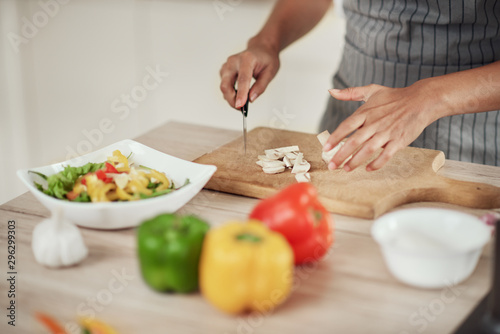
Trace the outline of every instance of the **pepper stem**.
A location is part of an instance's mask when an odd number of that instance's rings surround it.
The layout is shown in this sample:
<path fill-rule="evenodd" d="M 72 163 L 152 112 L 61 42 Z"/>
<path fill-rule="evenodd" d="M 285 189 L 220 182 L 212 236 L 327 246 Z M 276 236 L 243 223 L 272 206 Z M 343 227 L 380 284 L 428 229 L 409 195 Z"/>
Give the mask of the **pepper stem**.
<path fill-rule="evenodd" d="M 247 241 L 255 243 L 259 242 L 263 239 L 262 238 L 254 234 L 246 232 L 247 233 L 242 233 L 236 236 L 237 241 L 238 240 Z"/>

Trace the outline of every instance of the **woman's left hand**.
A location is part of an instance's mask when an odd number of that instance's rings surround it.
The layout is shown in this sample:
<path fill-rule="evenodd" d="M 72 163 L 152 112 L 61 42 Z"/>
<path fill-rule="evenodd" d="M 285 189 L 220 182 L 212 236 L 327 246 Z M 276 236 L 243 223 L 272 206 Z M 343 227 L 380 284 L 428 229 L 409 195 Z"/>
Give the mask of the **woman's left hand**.
<path fill-rule="evenodd" d="M 397 151 L 413 142 L 429 124 L 438 118 L 435 111 L 438 106 L 437 93 L 427 88 L 423 80 L 405 88 L 390 88 L 374 84 L 366 86 L 347 88 L 342 90 L 332 89 L 330 93 L 335 99 L 347 101 L 365 101 L 352 115 L 342 122 L 330 136 L 323 150 L 328 151 L 341 142 L 344 138 L 353 133 L 338 152 L 334 156 L 328 166 L 331 170 L 335 169 L 352 154 L 353 156 L 344 166 L 345 171 L 350 171 L 358 167 L 371 157 L 378 150 L 382 148 L 382 153 L 366 167 L 367 171 L 377 170 L 384 166 Z"/>

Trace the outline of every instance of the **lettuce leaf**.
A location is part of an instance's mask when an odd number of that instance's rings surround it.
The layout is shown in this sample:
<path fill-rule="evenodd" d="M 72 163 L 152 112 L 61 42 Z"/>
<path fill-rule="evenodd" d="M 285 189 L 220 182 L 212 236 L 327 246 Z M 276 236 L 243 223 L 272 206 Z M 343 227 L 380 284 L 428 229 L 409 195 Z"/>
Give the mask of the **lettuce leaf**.
<path fill-rule="evenodd" d="M 51 175 L 46 178 L 47 182 L 47 189 L 42 189 L 44 188 L 40 185 L 35 182 L 35 186 L 46 194 L 53 197 L 61 199 L 66 199 L 65 195 L 72 190 L 77 178 L 88 173 L 94 172 L 105 167 L 105 162 L 102 163 L 88 163 L 85 165 L 79 167 L 75 167 L 67 166 L 61 172 Z M 39 175 L 40 173 L 29 171 Z"/>
<path fill-rule="evenodd" d="M 79 194 L 80 195 L 71 201 L 75 202 L 91 202 L 91 201 L 90 197 L 86 191 L 83 191 L 83 192 Z"/>

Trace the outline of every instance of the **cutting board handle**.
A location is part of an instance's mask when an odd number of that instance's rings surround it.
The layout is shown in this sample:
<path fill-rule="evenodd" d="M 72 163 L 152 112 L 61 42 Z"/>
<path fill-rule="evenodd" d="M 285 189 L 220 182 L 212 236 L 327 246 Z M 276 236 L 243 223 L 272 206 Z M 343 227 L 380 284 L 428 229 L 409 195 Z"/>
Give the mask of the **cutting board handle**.
<path fill-rule="evenodd" d="M 421 200 L 428 201 L 434 201 L 481 209 L 491 209 L 500 208 L 500 188 L 488 184 L 463 181 L 437 176 L 435 186 L 426 189 L 422 194 L 425 197 Z"/>

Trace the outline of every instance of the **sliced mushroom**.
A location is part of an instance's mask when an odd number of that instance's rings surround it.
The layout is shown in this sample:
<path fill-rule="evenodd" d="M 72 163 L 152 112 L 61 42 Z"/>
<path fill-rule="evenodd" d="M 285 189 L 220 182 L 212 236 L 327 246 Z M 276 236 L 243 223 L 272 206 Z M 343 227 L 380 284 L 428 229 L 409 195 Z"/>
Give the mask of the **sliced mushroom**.
<path fill-rule="evenodd" d="M 264 167 L 263 169 L 264 173 L 270 174 L 274 174 L 283 172 L 285 170 L 285 166 L 278 166 L 276 167 Z"/>
<path fill-rule="evenodd" d="M 283 153 L 293 152 L 295 151 L 299 151 L 299 147 L 297 145 L 293 145 L 293 146 L 282 147 L 273 149 L 265 150 L 266 155 L 268 152 L 275 151 Z"/>
<path fill-rule="evenodd" d="M 295 164 L 291 172 L 291 173 L 296 174 L 304 173 L 308 172 L 311 166 L 308 162 L 303 162 L 300 164 Z"/>
<path fill-rule="evenodd" d="M 280 158 L 271 158 L 265 155 L 258 155 L 258 159 L 262 161 L 275 161 L 279 159 Z"/>
<path fill-rule="evenodd" d="M 326 152 L 322 152 L 322 159 L 325 163 L 329 163 L 333 157 L 340 149 L 345 143 L 346 142 L 341 142 L 333 148 L 331 150 Z M 322 146 L 324 146 L 330 134 L 327 130 L 317 135 L 317 137 Z M 337 168 L 342 168 L 352 157 L 352 155 L 351 155 Z"/>
<path fill-rule="evenodd" d="M 294 174 L 300 173 L 304 173 L 308 172 L 311 166 L 310 165 L 307 161 L 303 159 L 303 154 L 301 153 L 299 153 L 296 159 L 291 172 Z"/>
<path fill-rule="evenodd" d="M 264 168 L 273 167 L 278 167 L 285 166 L 285 164 L 283 161 L 279 160 L 276 160 L 272 161 L 258 161 L 262 164 L 258 164 L 260 165 Z"/>
<path fill-rule="evenodd" d="M 311 180 L 310 174 L 308 173 L 297 173 L 295 176 L 297 182 L 310 182 Z"/>
<path fill-rule="evenodd" d="M 279 148 L 280 151 L 285 153 L 290 152 L 299 152 L 300 150 L 298 146 L 296 145 L 292 145 L 294 146 L 291 146 Z"/>
<path fill-rule="evenodd" d="M 284 154 L 284 153 L 274 150 L 266 150 L 265 154 L 269 159 L 273 159 L 275 160 L 283 158 Z"/>
<path fill-rule="evenodd" d="M 329 151 L 325 152 L 322 152 L 322 157 L 323 161 L 328 164 L 333 157 L 340 149 L 345 143 L 344 142 L 340 142 L 340 143 Z"/>
<path fill-rule="evenodd" d="M 328 137 L 329 139 L 330 133 L 326 130 L 321 133 L 316 136 L 323 147 L 327 141 Z"/>
<path fill-rule="evenodd" d="M 327 152 L 323 152 L 322 155 L 322 159 L 328 164 L 336 153 L 340 150 L 340 148 L 346 143 L 344 142 L 340 142 L 338 145 L 331 150 Z M 343 168 L 344 165 L 351 160 L 352 156 L 351 154 L 350 156 L 345 159 L 339 166 L 338 168 Z"/>
<path fill-rule="evenodd" d="M 298 153 L 296 158 L 294 162 L 294 166 L 296 164 L 301 164 L 303 160 L 303 153 Z"/>
<path fill-rule="evenodd" d="M 283 159 L 284 164 L 285 162 L 285 167 L 289 168 L 293 167 L 293 164 L 287 156 L 284 156 Z"/>

